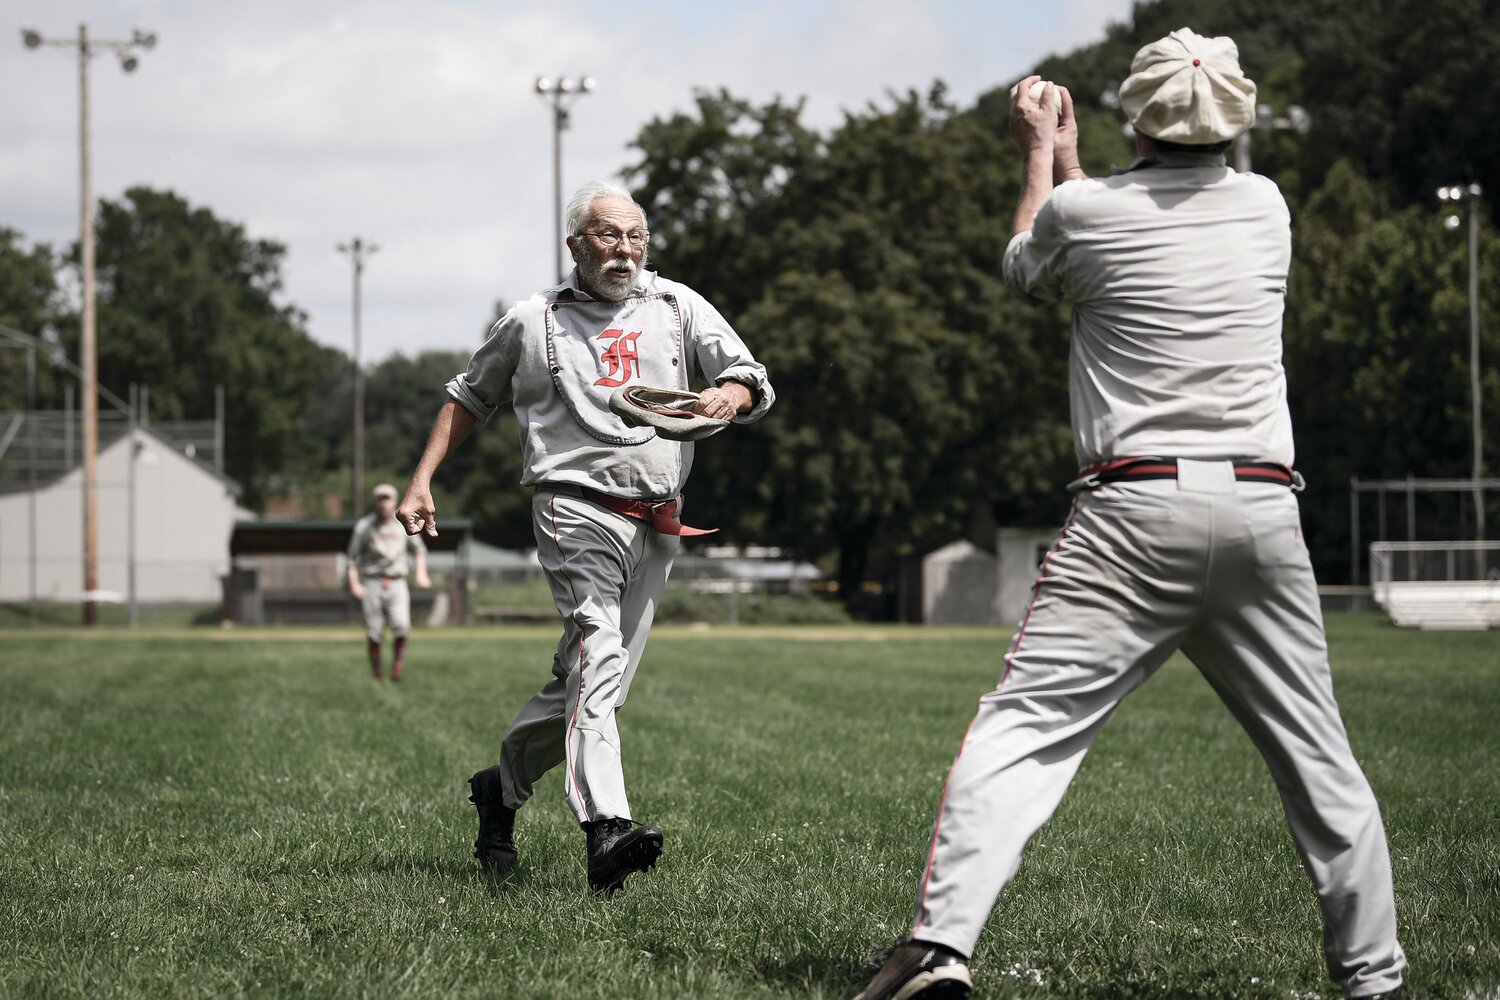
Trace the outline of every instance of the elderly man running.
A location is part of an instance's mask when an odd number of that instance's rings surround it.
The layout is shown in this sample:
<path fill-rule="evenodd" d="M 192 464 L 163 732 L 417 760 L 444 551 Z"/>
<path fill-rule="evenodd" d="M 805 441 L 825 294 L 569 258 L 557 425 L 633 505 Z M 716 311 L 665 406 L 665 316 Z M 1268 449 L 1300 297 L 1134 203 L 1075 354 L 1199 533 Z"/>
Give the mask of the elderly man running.
<path fill-rule="evenodd" d="M 1281 324 L 1290 254 L 1289 212 L 1271 180 L 1227 169 L 1222 152 L 1255 118 L 1255 85 L 1241 73 L 1235 43 L 1182 29 L 1140 50 L 1119 96 L 1136 130 L 1139 158 L 1128 171 L 1107 179 L 1086 179 L 1078 164 L 1071 99 L 1065 90 L 1027 78 L 1011 91 L 1011 130 L 1025 157 L 1025 176 L 1003 272 L 1009 284 L 1038 299 L 1068 298 L 1074 304 L 1070 369 L 1072 424 L 1080 465 L 1071 512 L 1041 571 L 996 689 L 984 695 L 946 784 L 919 887 L 910 939 L 896 948 L 860 1000 L 969 996 L 967 961 L 1000 891 L 1017 871 L 1023 847 L 1055 810 L 1090 745 L 1118 704 L 1179 648 L 1193 661 L 1261 752 L 1274 777 L 1293 838 L 1321 903 L 1328 972 L 1350 998 L 1405 996 L 1388 848 L 1375 798 L 1352 753 L 1333 693 L 1317 590 L 1299 522 L 1292 438 L 1281 358 Z"/>
<path fill-rule="evenodd" d="M 581 188 L 566 209 L 567 244 L 576 266 L 567 280 L 518 304 L 498 322 L 465 371 L 447 384 L 448 395 L 398 513 L 408 532 L 437 532 L 429 482 L 441 462 L 472 430 L 508 401 L 519 419 L 524 484 L 536 487 L 531 509 L 538 550 L 563 626 L 549 682 L 519 711 L 503 740 L 499 763 L 473 774 L 469 783 L 480 820 L 475 854 L 488 869 L 505 874 L 515 866 L 514 817 L 544 773 L 563 763 L 565 798 L 587 835 L 588 878 L 595 891 L 614 892 L 631 873 L 654 866 L 664 843 L 660 829 L 634 822 L 626 794 L 617 723 L 682 535 L 702 533 L 681 524 L 682 492 L 692 466 L 694 445 L 624 421 L 608 404 L 618 388 L 642 386 L 682 390 L 707 382 L 693 411 L 706 417 L 745 422 L 762 418 L 775 398 L 765 370 L 715 308 L 694 290 L 646 270 L 649 236 L 644 210 L 621 188 L 596 182 Z"/>

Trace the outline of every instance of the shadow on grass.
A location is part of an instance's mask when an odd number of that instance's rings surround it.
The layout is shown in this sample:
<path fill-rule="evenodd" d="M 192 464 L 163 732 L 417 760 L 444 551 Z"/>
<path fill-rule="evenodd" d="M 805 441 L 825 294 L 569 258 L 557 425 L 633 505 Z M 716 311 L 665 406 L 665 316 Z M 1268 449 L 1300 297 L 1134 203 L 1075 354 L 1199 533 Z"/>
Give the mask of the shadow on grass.
<path fill-rule="evenodd" d="M 496 894 L 525 885 L 528 879 L 527 868 L 523 864 L 504 876 L 485 869 L 474 859 L 452 856 L 388 856 L 374 859 L 362 867 L 368 872 L 393 876 L 434 876 L 454 882 L 478 883 Z"/>
<path fill-rule="evenodd" d="M 804 952 L 776 960 L 764 959 L 755 962 L 753 966 L 759 980 L 795 995 L 819 989 L 832 996 L 855 996 L 867 986 L 881 965 L 885 953 L 874 953 L 863 962 Z M 1213 1000 L 1224 995 L 1222 987 L 1197 989 L 1174 983 L 1166 987 L 1159 980 L 1139 981 L 1126 977 L 1117 983 L 1071 989 L 1067 995 L 1088 1000 L 1140 1000 L 1169 996 L 1177 1000 Z M 974 971 L 975 993 L 979 996 L 1004 996 L 1013 994 L 1029 996 L 1047 993 L 1045 989 L 1032 989 L 1027 986 L 1015 987 L 1015 981 L 1000 970 L 988 968 L 985 964 Z"/>
<path fill-rule="evenodd" d="M 796 994 L 816 987 L 835 996 L 853 996 L 863 990 L 878 969 L 878 965 L 867 962 L 856 962 L 823 954 L 798 953 L 784 958 L 759 960 L 754 965 L 758 978 L 781 989 Z"/>

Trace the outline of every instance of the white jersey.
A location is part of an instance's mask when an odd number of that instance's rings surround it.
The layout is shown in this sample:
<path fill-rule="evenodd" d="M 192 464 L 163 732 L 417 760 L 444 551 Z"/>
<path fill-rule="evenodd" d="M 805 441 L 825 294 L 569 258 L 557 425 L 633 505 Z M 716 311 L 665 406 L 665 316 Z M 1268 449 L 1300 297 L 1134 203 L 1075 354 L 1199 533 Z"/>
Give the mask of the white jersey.
<path fill-rule="evenodd" d="M 1015 235 L 1004 256 L 1006 282 L 1041 300 L 1068 299 L 1074 304 L 1069 396 L 1075 444 L 1080 465 L 1138 456 L 1275 461 L 1290 466 L 1294 456 L 1282 358 L 1282 318 L 1290 256 L 1290 213 L 1274 183 L 1261 176 L 1230 171 L 1220 155 L 1163 153 L 1113 177 L 1069 182 L 1058 186 L 1039 212 L 1032 230 Z"/>
<path fill-rule="evenodd" d="M 382 522 L 374 512 L 362 517 L 354 527 L 346 555 L 362 577 L 380 576 L 404 578 L 408 572 L 408 555 L 413 557 L 426 547 L 419 535 L 408 535 L 399 521 L 395 518 Z"/>
<path fill-rule="evenodd" d="M 735 418 L 738 423 L 758 420 L 776 398 L 765 371 L 727 321 L 700 295 L 684 285 L 644 271 L 626 299 L 616 302 L 593 299 L 578 287 L 576 269 L 567 281 L 515 305 L 495 326 L 464 372 L 446 384 L 447 393 L 482 423 L 509 399 L 520 423 L 523 457 L 523 486 L 546 482 L 573 484 L 632 499 L 666 499 L 679 495 L 690 472 L 694 445 L 658 437 L 652 429 L 627 426 L 607 406 L 610 395 L 625 384 L 689 389 L 703 382 L 740 381 L 751 388 L 756 401 L 752 410 Z"/>

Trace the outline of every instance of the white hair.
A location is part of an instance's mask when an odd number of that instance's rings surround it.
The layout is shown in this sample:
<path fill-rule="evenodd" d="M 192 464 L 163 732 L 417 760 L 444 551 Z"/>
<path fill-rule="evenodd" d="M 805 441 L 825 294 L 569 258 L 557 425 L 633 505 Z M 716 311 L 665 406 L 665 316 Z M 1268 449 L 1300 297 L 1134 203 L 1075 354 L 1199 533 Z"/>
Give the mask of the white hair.
<path fill-rule="evenodd" d="M 646 226 L 646 212 L 632 197 L 629 192 L 619 186 L 605 181 L 595 180 L 586 184 L 575 193 L 567 204 L 564 214 L 565 230 L 569 238 L 578 235 L 583 226 L 587 222 L 593 202 L 603 198 L 619 198 L 630 202 L 641 215 L 643 228 Z"/>

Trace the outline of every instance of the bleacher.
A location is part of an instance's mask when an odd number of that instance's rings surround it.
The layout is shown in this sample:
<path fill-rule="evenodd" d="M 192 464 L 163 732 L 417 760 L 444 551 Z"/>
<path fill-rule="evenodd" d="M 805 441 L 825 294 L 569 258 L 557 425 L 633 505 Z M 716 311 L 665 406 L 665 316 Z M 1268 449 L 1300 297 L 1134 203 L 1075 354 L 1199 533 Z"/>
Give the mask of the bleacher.
<path fill-rule="evenodd" d="M 1428 629 L 1484 629 L 1500 626 L 1500 542 L 1378 542 L 1370 546 L 1373 597 L 1398 626 Z"/>

